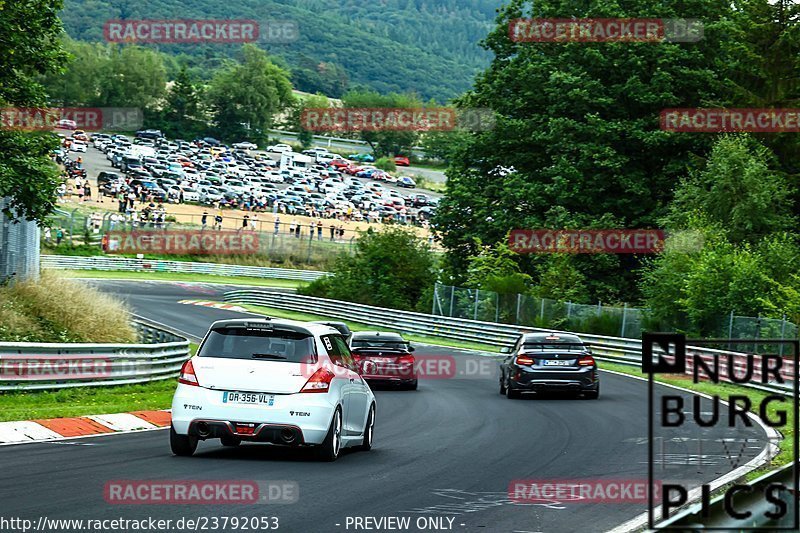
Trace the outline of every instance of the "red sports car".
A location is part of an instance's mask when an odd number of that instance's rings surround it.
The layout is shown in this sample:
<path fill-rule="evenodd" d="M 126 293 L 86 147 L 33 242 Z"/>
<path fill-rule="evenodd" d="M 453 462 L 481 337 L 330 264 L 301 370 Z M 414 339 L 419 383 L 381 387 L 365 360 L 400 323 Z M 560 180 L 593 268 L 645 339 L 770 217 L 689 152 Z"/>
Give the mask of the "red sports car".
<path fill-rule="evenodd" d="M 410 166 L 410 161 L 408 157 L 402 156 L 395 156 L 395 164 L 398 166 Z"/>
<path fill-rule="evenodd" d="M 354 332 L 350 342 L 352 354 L 359 368 L 362 377 L 369 383 L 374 384 L 398 386 L 415 391 L 418 386 L 418 378 L 415 357 L 410 353 L 415 349 L 397 333 L 377 332 Z"/>

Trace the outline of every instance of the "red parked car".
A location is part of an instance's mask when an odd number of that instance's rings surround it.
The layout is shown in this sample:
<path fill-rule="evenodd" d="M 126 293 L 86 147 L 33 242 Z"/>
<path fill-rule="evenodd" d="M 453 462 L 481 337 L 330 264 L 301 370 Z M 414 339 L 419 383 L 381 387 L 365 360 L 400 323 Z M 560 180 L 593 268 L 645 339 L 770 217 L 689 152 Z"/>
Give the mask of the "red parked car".
<path fill-rule="evenodd" d="M 412 353 L 415 349 L 397 333 L 381 332 L 374 331 L 370 332 L 354 332 L 350 342 L 351 351 L 362 376 L 369 384 L 391 385 L 413 390 L 418 388 L 418 378 L 415 359 Z"/>
<path fill-rule="evenodd" d="M 402 156 L 395 156 L 395 164 L 398 166 L 410 166 L 410 162 L 408 157 Z"/>

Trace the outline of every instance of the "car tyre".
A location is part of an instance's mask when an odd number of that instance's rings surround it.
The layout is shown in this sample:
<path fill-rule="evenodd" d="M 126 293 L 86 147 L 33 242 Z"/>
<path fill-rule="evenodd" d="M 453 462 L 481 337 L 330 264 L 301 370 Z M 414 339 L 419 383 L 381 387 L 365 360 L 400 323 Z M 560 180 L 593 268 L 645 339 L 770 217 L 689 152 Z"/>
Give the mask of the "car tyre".
<path fill-rule="evenodd" d="M 406 388 L 409 390 L 417 390 L 418 388 L 418 380 L 416 379 L 408 385 L 407 386 Z"/>
<path fill-rule="evenodd" d="M 364 433 L 364 437 L 362 443 L 357 449 L 364 451 L 368 451 L 372 449 L 372 445 L 374 433 L 375 413 L 375 404 L 372 404 L 370 408 L 369 414 L 365 426 Z"/>
<path fill-rule="evenodd" d="M 177 456 L 192 456 L 197 447 L 198 441 L 197 437 L 186 435 L 180 435 L 176 433 L 172 424 L 170 427 L 170 445 L 172 453 Z"/>
<path fill-rule="evenodd" d="M 337 407 L 329 427 L 329 430 L 322 444 L 319 445 L 316 450 L 317 458 L 322 461 L 331 462 L 337 459 L 341 450 L 342 418 L 342 414 L 341 409 Z"/>
<path fill-rule="evenodd" d="M 596 390 L 586 391 L 584 393 L 584 398 L 588 400 L 597 400 L 599 397 L 600 390 L 599 389 L 599 385 Z"/>
<path fill-rule="evenodd" d="M 499 383 L 500 387 L 499 392 L 502 396 L 506 394 L 506 389 L 505 380 L 503 375 L 501 375 L 500 378 Z"/>
<path fill-rule="evenodd" d="M 521 398 L 521 392 L 513 388 L 510 383 L 507 383 L 505 389 L 506 387 L 505 393 L 507 398 L 510 399 L 517 399 Z"/>
<path fill-rule="evenodd" d="M 241 438 L 236 437 L 229 435 L 225 435 L 220 438 L 221 446 L 230 447 L 238 447 L 242 442 Z"/>

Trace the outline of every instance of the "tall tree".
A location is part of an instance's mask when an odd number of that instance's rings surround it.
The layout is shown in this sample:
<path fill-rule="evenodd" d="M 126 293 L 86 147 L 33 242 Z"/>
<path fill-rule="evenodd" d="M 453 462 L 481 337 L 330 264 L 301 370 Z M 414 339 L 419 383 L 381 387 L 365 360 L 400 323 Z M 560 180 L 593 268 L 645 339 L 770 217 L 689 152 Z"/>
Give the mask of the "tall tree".
<path fill-rule="evenodd" d="M 277 115 L 290 107 L 295 101 L 289 79 L 289 73 L 271 62 L 266 52 L 248 43 L 242 48 L 242 62 L 229 62 L 217 72 L 211 81 L 208 93 L 217 132 L 222 138 L 233 140 L 246 137 L 256 142 L 265 142 Z"/>
<path fill-rule="evenodd" d="M 710 146 L 710 136 L 660 132 L 659 115 L 664 107 L 696 107 L 710 102 L 727 103 L 718 72 L 724 71 L 720 56 L 719 20 L 730 15 L 731 7 L 721 0 L 666 1 L 655 4 L 647 0 L 585 2 L 573 0 L 512 0 L 499 14 L 496 27 L 485 41 L 485 47 L 496 55 L 490 67 L 476 79 L 475 88 L 460 100 L 466 107 L 491 108 L 498 114 L 495 129 L 474 135 L 452 160 L 448 173 L 448 194 L 439 207 L 435 222 L 449 253 L 447 259 L 455 272 L 465 272 L 465 258 L 474 255 L 477 244 L 501 241 L 512 228 L 565 227 L 591 227 L 603 219 L 619 227 L 653 227 L 663 213 L 674 184 L 697 153 L 704 154 Z M 705 38 L 697 43 L 528 43 L 511 41 L 508 26 L 513 19 L 527 17 L 562 18 L 656 17 L 677 18 L 688 11 L 705 22 Z M 607 301 L 635 293 L 635 263 L 629 258 L 575 258 L 576 263 L 588 277 L 616 276 L 592 287 L 592 297 Z M 607 273 L 595 269 L 597 262 L 606 263 Z M 534 275 L 536 260 L 531 258 L 528 271 Z"/>
<path fill-rule="evenodd" d="M 197 83 L 184 64 L 178 73 L 174 81 L 168 90 L 162 112 L 165 134 L 185 138 L 191 138 L 197 136 L 207 127 L 204 120 L 202 107 L 203 87 Z"/>
<path fill-rule="evenodd" d="M 366 130 L 358 132 L 361 139 L 369 144 L 373 152 L 378 156 L 405 154 L 413 147 L 419 136 L 419 131 L 409 129 L 407 130 Z M 416 95 L 395 93 L 383 94 L 368 90 L 354 90 L 344 95 L 342 99 L 346 108 L 365 108 L 369 109 L 376 108 L 386 109 L 399 108 L 418 108 L 423 105 Z"/>
<path fill-rule="evenodd" d="M 0 55 L 3 59 L 3 65 L 0 69 L 0 108 L 42 106 L 47 103 L 44 87 L 37 80 L 42 76 L 59 69 L 66 59 L 61 40 L 63 31 L 57 15 L 62 6 L 61 0 L 18 0 L 13 2 L 0 1 Z M 58 138 L 48 132 L 27 132 L 0 128 L 0 196 L 10 198 L 10 210 L 20 217 L 42 221 L 55 205 L 55 190 L 59 183 L 57 169 L 49 157 L 50 150 L 58 146 Z"/>
<path fill-rule="evenodd" d="M 102 76 L 101 81 L 102 105 L 113 107 L 135 107 L 143 110 L 152 109 L 157 102 L 164 96 L 166 89 L 166 72 L 162 55 L 155 51 L 138 46 L 125 45 L 120 47 L 112 46 L 110 59 L 105 66 L 105 71 Z"/>

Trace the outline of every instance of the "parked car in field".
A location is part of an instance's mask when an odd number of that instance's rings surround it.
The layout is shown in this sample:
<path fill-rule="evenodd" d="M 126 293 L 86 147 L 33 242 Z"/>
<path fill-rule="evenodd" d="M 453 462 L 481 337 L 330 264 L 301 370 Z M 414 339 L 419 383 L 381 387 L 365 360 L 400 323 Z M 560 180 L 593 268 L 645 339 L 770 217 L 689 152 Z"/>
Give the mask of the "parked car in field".
<path fill-rule="evenodd" d="M 404 156 L 395 156 L 395 164 L 398 166 L 410 166 L 410 161 L 408 157 Z"/>
<path fill-rule="evenodd" d="M 271 145 L 266 148 L 266 151 L 269 152 L 278 153 L 291 152 L 293 151 L 292 147 L 287 144 L 278 143 L 280 144 Z"/>

